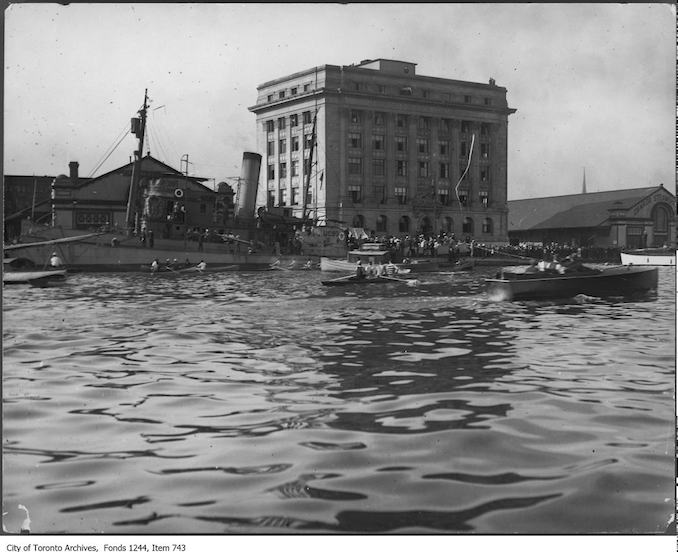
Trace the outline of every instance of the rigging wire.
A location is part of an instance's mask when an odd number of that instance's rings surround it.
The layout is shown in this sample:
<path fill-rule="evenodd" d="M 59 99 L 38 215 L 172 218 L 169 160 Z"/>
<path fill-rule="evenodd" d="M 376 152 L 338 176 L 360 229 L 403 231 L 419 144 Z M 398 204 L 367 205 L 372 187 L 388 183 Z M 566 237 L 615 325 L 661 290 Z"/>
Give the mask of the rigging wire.
<path fill-rule="evenodd" d="M 96 172 L 106 161 L 112 154 L 117 148 L 127 135 L 128 127 L 125 125 L 116 139 L 115 138 L 116 143 L 105 150 L 104 154 L 105 156 L 95 167 L 88 175 L 88 178 L 91 178 Z"/>

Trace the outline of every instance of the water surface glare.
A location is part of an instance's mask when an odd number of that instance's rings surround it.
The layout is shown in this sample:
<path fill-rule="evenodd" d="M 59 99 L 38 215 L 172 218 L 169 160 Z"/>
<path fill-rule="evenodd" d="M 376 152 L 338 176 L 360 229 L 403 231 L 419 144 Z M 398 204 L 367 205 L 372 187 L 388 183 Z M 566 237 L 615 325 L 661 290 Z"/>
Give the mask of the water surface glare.
<path fill-rule="evenodd" d="M 485 293 L 484 280 L 491 272 L 421 274 L 417 286 L 393 284 L 351 289 L 322 287 L 320 272 L 288 271 L 153 277 L 139 274 L 77 274 L 59 288 L 4 287 L 3 291 L 3 508 L 6 530 L 18 532 L 25 515 L 18 504 L 29 509 L 32 533 L 651 533 L 664 531 L 675 508 L 674 398 L 675 354 L 675 282 L 672 268 L 660 268 L 659 291 L 641 297 L 540 302 L 495 302 Z"/>

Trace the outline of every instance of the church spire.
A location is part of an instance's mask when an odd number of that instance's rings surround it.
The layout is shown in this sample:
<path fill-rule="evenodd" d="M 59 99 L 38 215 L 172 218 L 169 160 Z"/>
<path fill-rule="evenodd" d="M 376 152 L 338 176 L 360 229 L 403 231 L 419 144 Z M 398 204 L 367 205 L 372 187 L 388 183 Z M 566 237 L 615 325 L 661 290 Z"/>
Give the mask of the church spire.
<path fill-rule="evenodd" d="M 582 194 L 586 194 L 587 193 L 586 186 L 586 181 L 585 168 L 584 166 L 583 173 L 583 179 L 582 190 Z"/>

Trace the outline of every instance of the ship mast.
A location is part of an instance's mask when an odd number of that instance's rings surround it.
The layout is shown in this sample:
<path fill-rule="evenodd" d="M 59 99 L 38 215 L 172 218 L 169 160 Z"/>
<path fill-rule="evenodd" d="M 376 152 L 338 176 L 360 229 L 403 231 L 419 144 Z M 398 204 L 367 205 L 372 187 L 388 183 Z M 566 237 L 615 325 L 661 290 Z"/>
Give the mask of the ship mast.
<path fill-rule="evenodd" d="M 131 131 L 138 139 L 138 149 L 134 153 L 134 160 L 132 170 L 132 176 L 127 206 L 126 219 L 126 224 L 129 235 L 139 232 L 139 214 L 138 210 L 139 196 L 139 185 L 141 173 L 141 166 L 145 133 L 148 97 L 145 89 L 143 108 L 137 112 L 140 116 L 131 119 Z"/>

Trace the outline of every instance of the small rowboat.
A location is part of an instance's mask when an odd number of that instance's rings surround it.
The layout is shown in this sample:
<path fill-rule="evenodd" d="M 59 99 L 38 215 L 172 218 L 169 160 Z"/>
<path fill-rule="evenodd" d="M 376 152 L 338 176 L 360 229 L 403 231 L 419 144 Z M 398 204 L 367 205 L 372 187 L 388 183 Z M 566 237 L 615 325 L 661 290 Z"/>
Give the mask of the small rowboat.
<path fill-rule="evenodd" d="M 354 275 L 343 277 L 330 280 L 325 280 L 321 281 L 322 285 L 329 286 L 369 285 L 378 284 L 382 284 L 403 283 L 410 284 L 416 280 L 403 279 L 390 276 L 381 276 L 362 278 L 358 278 Z"/>
<path fill-rule="evenodd" d="M 676 250 L 667 248 L 647 248 L 645 249 L 639 249 L 623 251 L 620 254 L 621 264 L 626 265 L 666 266 L 674 266 L 676 262 Z"/>
<path fill-rule="evenodd" d="M 3 274 L 3 284 L 29 284 L 34 285 L 45 284 L 48 282 L 64 281 L 66 278 L 66 269 L 62 270 L 28 271 L 7 272 Z"/>

